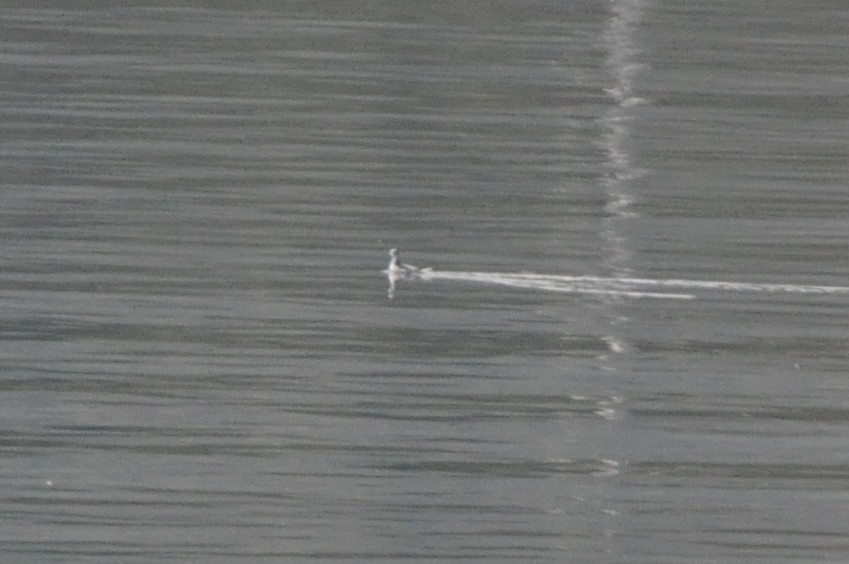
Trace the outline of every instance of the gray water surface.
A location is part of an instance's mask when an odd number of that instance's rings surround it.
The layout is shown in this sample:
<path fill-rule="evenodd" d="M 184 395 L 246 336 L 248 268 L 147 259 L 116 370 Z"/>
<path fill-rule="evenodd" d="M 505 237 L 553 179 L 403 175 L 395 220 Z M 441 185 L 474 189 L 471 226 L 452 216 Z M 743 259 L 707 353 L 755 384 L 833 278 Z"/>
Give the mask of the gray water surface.
<path fill-rule="evenodd" d="M 688 5 L 664 0 L 579 1 L 575 2 L 347 3 L 150 3 L 144 8 L 77 2 L 0 8 L 0 457 L 0 552 L 3 562 L 562 562 L 657 563 L 846 562 L 849 539 L 846 485 L 849 481 L 849 294 L 799 291 L 800 286 L 849 287 L 849 102 L 849 13 L 841 2 L 719 2 Z M 400 281 L 389 300 L 384 269 L 389 247 L 399 247 L 405 260 L 452 276 Z M 626 278 L 650 281 L 641 291 L 686 293 L 687 300 L 617 293 Z M 527 274 L 588 278 L 577 292 L 562 279 L 528 285 Z M 496 274 L 512 276 L 513 284 L 492 283 Z"/>

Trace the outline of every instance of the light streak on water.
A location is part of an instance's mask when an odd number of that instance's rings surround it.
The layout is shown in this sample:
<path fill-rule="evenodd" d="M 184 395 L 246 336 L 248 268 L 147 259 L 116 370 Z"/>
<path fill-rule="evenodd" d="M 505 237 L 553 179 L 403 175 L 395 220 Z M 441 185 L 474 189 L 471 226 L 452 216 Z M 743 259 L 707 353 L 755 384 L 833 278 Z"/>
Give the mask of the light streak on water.
<path fill-rule="evenodd" d="M 400 280 L 445 281 L 471 282 L 573 294 L 584 294 L 643 298 L 687 300 L 698 298 L 694 291 L 713 291 L 826 295 L 831 294 L 849 294 L 849 287 L 766 283 L 745 283 L 739 282 L 678 279 L 658 279 L 619 277 L 576 276 L 522 273 L 500 273 L 424 270 L 411 275 L 399 278 L 390 276 L 390 298 L 394 291 L 395 283 Z"/>

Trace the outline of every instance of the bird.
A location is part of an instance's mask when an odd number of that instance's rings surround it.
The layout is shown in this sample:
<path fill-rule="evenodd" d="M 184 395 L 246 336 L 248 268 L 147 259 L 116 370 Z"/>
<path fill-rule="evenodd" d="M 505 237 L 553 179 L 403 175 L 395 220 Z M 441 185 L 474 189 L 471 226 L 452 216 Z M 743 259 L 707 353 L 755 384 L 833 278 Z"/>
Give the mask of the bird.
<path fill-rule="evenodd" d="M 403 280 L 429 280 L 433 275 L 434 271 L 431 267 L 424 268 L 420 268 L 401 262 L 397 248 L 392 248 L 389 252 L 390 260 L 387 268 L 383 271 L 387 276 L 389 283 L 387 294 L 390 299 L 393 299 L 395 291 L 396 283 Z"/>
<path fill-rule="evenodd" d="M 397 248 L 393 248 L 389 250 L 390 261 L 387 269 L 388 273 L 402 276 L 413 275 L 421 271 L 419 268 L 412 265 L 406 264 L 401 262 Z"/>

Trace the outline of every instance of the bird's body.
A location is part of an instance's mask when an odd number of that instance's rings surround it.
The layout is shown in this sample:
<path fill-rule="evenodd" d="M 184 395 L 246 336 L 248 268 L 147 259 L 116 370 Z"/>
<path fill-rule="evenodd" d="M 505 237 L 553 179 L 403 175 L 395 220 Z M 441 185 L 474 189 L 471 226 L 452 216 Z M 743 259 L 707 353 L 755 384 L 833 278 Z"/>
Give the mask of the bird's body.
<path fill-rule="evenodd" d="M 394 248 L 389 250 L 390 260 L 387 270 L 389 273 L 403 276 L 416 274 L 422 270 L 412 265 L 401 262 L 397 249 Z"/>
<path fill-rule="evenodd" d="M 434 272 L 432 268 L 419 268 L 412 265 L 401 262 L 398 251 L 395 247 L 389 250 L 390 260 L 387 268 L 383 271 L 387 276 L 390 285 L 387 294 L 391 300 L 394 296 L 396 282 L 404 280 L 427 280 L 431 278 Z"/>

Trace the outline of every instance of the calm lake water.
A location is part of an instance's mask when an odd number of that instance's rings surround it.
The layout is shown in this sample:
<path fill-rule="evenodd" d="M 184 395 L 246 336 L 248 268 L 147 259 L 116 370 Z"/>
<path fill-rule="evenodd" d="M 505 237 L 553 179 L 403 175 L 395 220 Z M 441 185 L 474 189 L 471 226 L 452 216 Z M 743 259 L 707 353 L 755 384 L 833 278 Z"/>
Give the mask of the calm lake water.
<path fill-rule="evenodd" d="M 669 0 L 442 2 L 242 2 L 236 7 L 200 0 L 127 8 L 104 2 L 13 2 L 0 9 L 0 306 L 0 551 L 3 563 L 297 562 L 762 563 L 845 562 L 849 553 L 849 116 L 849 11 L 841 0 L 682 3 Z M 392 246 L 412 263 L 437 269 L 428 279 L 399 281 L 390 300 L 384 269 Z"/>

